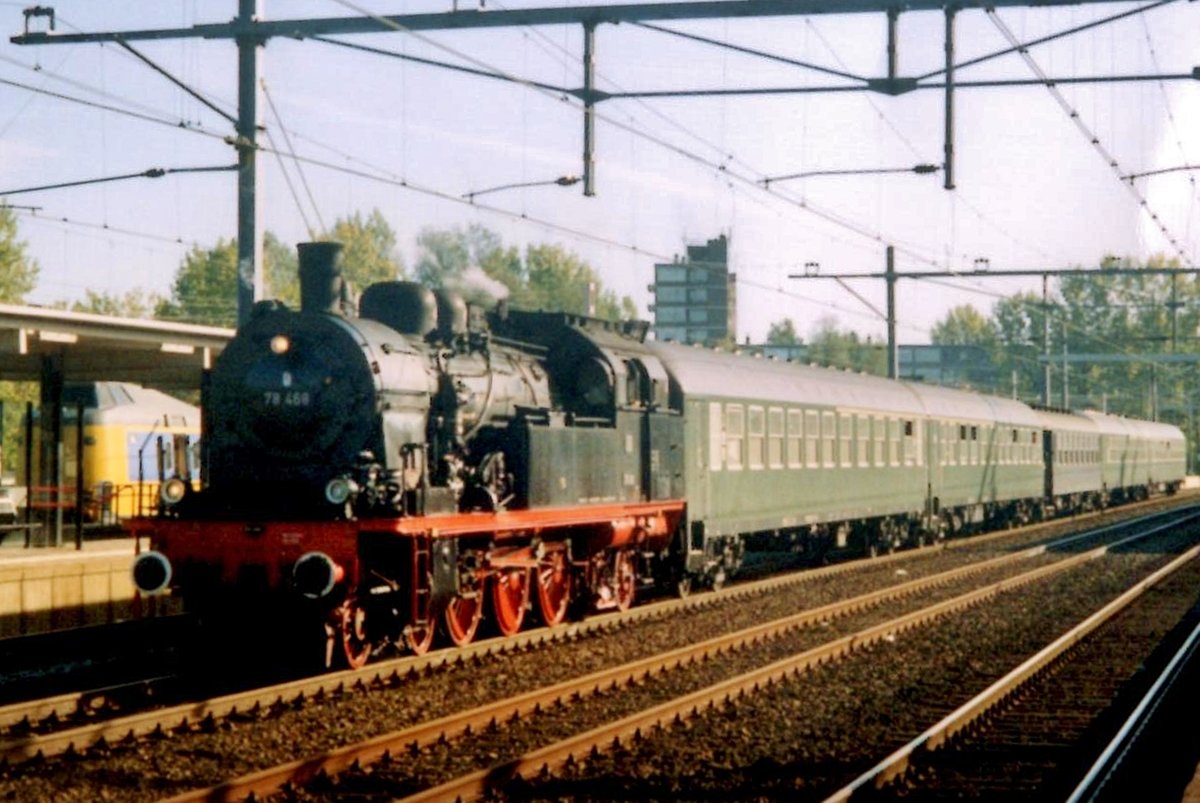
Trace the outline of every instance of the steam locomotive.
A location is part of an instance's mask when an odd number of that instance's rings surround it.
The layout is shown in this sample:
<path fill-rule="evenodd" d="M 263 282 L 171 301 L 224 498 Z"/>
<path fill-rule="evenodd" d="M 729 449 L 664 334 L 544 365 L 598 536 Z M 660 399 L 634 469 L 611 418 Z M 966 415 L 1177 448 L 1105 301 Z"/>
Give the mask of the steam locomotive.
<path fill-rule="evenodd" d="M 300 245 L 301 310 L 262 301 L 219 358 L 203 389 L 202 491 L 184 475 L 163 484 L 160 515 L 136 523 L 152 546 L 134 562 L 134 582 L 143 593 L 173 591 L 208 627 L 277 636 L 326 663 L 357 667 L 389 643 L 423 653 L 440 631 L 457 646 L 473 641 L 485 619 L 503 635 L 519 632 L 531 611 L 546 625 L 589 610 L 624 609 L 647 587 L 719 586 L 740 567 L 747 548 L 785 548 L 817 558 L 838 547 L 874 552 L 970 529 L 1078 510 L 1178 488 L 1183 479 L 1184 439 L 1177 427 L 1092 413 L 1038 410 L 1009 400 L 648 340 L 644 322 L 611 323 L 568 314 L 468 307 L 456 294 L 401 281 L 371 285 L 353 310 L 333 242 Z"/>

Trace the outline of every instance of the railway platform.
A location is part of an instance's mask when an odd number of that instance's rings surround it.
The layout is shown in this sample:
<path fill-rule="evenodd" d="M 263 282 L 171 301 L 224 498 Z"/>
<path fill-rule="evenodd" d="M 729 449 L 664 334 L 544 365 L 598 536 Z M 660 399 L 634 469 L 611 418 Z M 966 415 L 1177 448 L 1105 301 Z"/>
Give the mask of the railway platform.
<path fill-rule="evenodd" d="M 135 540 L 131 537 L 85 538 L 79 551 L 72 542 L 60 546 L 25 548 L 26 535 L 23 529 L 14 528 L 0 534 L 0 639 L 172 613 L 172 601 L 167 599 L 141 599 L 131 580 L 131 567 L 135 554 Z"/>

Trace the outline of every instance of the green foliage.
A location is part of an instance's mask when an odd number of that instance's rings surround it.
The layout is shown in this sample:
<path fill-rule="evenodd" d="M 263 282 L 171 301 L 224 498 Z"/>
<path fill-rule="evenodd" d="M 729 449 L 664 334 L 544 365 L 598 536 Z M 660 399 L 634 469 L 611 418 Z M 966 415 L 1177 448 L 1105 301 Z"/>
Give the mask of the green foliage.
<path fill-rule="evenodd" d="M 376 208 L 364 219 L 361 214 L 356 212 L 348 218 L 336 220 L 328 239 L 342 243 L 342 271 L 356 293 L 377 282 L 396 280 L 405 276 L 406 272 L 396 247 L 397 240 L 395 232 L 386 221 L 380 211 Z"/>
<path fill-rule="evenodd" d="M 187 255 L 176 274 L 169 298 L 156 303 L 155 317 L 219 326 L 237 326 L 237 241 L 220 239 L 212 248 L 194 247 Z M 330 238 L 343 244 L 341 270 L 357 293 L 371 283 L 403 277 L 404 269 L 396 249 L 396 234 L 376 209 L 364 219 L 359 213 L 335 222 Z M 294 308 L 299 307 L 299 288 L 296 251 L 270 232 L 264 234 L 264 295 L 280 300 Z"/>
<path fill-rule="evenodd" d="M 995 323 L 986 317 L 974 307 L 970 305 L 962 305 L 952 309 L 944 320 L 935 325 L 931 333 L 931 343 L 938 345 L 976 345 L 990 350 L 995 348 L 997 341 L 997 331 Z"/>
<path fill-rule="evenodd" d="M 175 277 L 169 299 L 159 303 L 155 317 L 218 326 L 235 326 L 237 321 L 237 241 L 220 239 L 214 248 L 206 249 L 195 246 L 186 256 Z"/>
<path fill-rule="evenodd" d="M 820 364 L 884 376 L 887 372 L 887 362 L 886 349 L 869 338 L 863 340 L 855 331 L 837 329 L 835 318 L 824 317 L 817 322 L 817 327 L 810 337 L 808 349 L 809 359 Z"/>
<path fill-rule="evenodd" d="M 453 288 L 474 303 L 486 303 L 507 292 L 509 303 L 516 308 L 587 314 L 589 298 L 596 317 L 618 320 L 637 318 L 637 307 L 629 296 L 618 298 L 614 292 L 605 289 L 594 270 L 581 258 L 558 245 L 544 244 L 528 246 L 523 261 L 516 247 L 506 247 L 495 233 L 476 223 L 464 229 L 423 229 L 417 240 L 420 251 L 416 271 L 417 279 L 428 286 Z M 482 277 L 472 269 L 477 266 Z"/>
<path fill-rule="evenodd" d="M 0 420 L 2 431 L 0 458 L 0 471 L 4 475 L 13 475 L 17 484 L 23 484 L 24 450 L 25 436 L 23 420 L 27 402 L 32 402 L 36 405 L 39 400 L 39 385 L 34 382 L 19 382 L 1 381 L 0 386 L 0 399 L 3 403 L 3 414 Z"/>
<path fill-rule="evenodd" d="M 266 298 L 279 300 L 295 310 L 299 308 L 298 256 L 294 247 L 285 244 L 275 235 L 269 231 L 264 234 L 264 294 Z"/>
<path fill-rule="evenodd" d="M 1195 417 L 1196 364 L 1155 362 L 1147 358 L 1169 352 L 1200 354 L 1200 282 L 1197 277 L 1139 273 L 1138 268 L 1178 267 L 1178 262 L 1158 255 L 1144 262 L 1111 256 L 1102 258 L 1100 272 L 1059 277 L 1057 289 L 1044 305 L 1040 293 L 1021 293 L 999 300 L 988 318 L 956 307 L 934 328 L 934 343 L 973 343 L 989 347 L 998 370 L 1000 386 L 991 390 L 1028 401 L 1040 401 L 1045 387 L 1045 371 L 1041 356 L 1048 350 L 1050 357 L 1051 405 L 1062 405 L 1064 383 L 1069 387 L 1068 406 L 1074 409 L 1094 408 L 1141 418 L 1158 418 L 1185 425 Z M 1128 358 L 1123 362 L 1100 360 L 1062 363 L 1063 355 L 1091 354 Z M 1132 273 L 1118 273 L 1116 269 L 1133 269 Z"/>
<path fill-rule="evenodd" d="M 796 331 L 794 322 L 790 317 L 770 324 L 766 338 L 766 344 L 771 345 L 788 346 L 803 345 L 803 340 Z"/>
<path fill-rule="evenodd" d="M 120 296 L 107 293 L 99 293 L 90 289 L 85 291 L 85 298 L 81 301 L 76 301 L 71 304 L 71 311 L 129 318 L 151 318 L 156 310 L 165 300 L 154 294 L 149 294 L 140 289 L 134 289 Z"/>
<path fill-rule="evenodd" d="M 27 243 L 18 239 L 18 230 L 16 213 L 10 208 L 0 203 L 0 303 L 21 303 L 26 295 L 35 287 L 39 271 L 38 263 L 26 255 Z"/>

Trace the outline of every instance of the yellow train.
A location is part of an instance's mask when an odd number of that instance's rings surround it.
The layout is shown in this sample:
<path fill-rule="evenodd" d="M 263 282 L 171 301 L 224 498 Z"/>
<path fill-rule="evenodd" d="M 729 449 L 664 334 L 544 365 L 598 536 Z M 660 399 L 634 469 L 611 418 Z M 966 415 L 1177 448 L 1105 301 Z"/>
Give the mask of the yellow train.
<path fill-rule="evenodd" d="M 71 518 L 77 508 L 76 496 L 78 469 L 82 465 L 83 483 L 82 511 L 85 521 L 112 523 L 136 515 L 152 512 L 157 504 L 160 481 L 177 475 L 195 482 L 199 476 L 200 409 L 161 392 L 132 383 L 103 381 L 66 385 L 63 396 L 61 481 L 46 480 L 40 466 L 53 463 L 50 445 L 42 449 L 41 426 L 34 426 L 33 471 L 27 498 L 36 515 L 44 515 L 62 507 Z M 82 464 L 79 459 L 78 417 L 81 404 L 83 409 Z"/>

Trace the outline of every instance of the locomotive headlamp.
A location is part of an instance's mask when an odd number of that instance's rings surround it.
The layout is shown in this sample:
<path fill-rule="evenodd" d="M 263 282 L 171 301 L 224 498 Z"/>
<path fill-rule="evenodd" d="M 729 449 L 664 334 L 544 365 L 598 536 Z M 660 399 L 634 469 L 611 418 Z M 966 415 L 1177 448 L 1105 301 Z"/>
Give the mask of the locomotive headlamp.
<path fill-rule="evenodd" d="M 179 503 L 185 497 L 187 490 L 187 484 L 180 478 L 174 477 L 165 481 L 160 488 L 160 497 L 162 502 L 168 506 L 173 506 Z"/>
<path fill-rule="evenodd" d="M 281 355 L 289 351 L 291 345 L 290 340 L 286 335 L 278 334 L 271 338 L 270 343 L 270 349 L 274 354 Z"/>
<path fill-rule="evenodd" d="M 357 483 L 346 477 L 337 477 L 327 483 L 325 490 L 325 497 L 331 504 L 338 505 L 344 504 L 353 495 L 359 490 Z"/>

